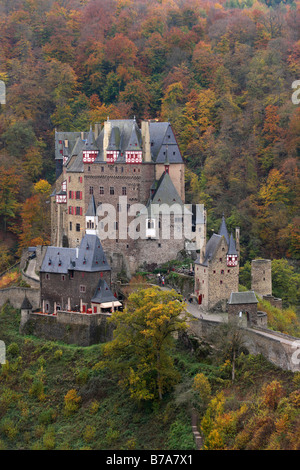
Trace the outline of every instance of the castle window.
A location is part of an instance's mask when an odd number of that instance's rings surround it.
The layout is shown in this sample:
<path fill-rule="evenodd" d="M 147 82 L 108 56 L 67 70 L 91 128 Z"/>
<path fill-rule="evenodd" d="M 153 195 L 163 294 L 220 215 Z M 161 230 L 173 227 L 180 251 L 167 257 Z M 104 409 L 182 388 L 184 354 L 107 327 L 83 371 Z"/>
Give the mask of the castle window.
<path fill-rule="evenodd" d="M 77 206 L 75 209 L 75 215 L 82 215 L 82 208 Z"/>
<path fill-rule="evenodd" d="M 213 274 L 217 273 L 215 272 L 217 271 L 213 270 Z"/>
<path fill-rule="evenodd" d="M 222 262 L 222 258 L 219 258 L 219 261 Z"/>
<path fill-rule="evenodd" d="M 126 187 L 122 187 L 122 195 L 126 195 L 127 193 L 127 188 Z"/>
<path fill-rule="evenodd" d="M 47 280 L 51 279 L 50 278 L 50 277 L 49 273 L 46 273 L 45 278 Z"/>
<path fill-rule="evenodd" d="M 86 291 L 86 286 L 84 285 L 80 285 L 80 291 L 81 293 L 85 293 Z"/>
<path fill-rule="evenodd" d="M 230 270 L 226 271 L 229 273 L 230 273 Z"/>
<path fill-rule="evenodd" d="M 70 222 L 69 225 L 69 230 L 72 231 L 72 222 Z"/>
<path fill-rule="evenodd" d="M 224 274 L 224 270 L 221 270 L 221 274 Z"/>
<path fill-rule="evenodd" d="M 102 174 L 104 171 L 104 167 L 102 165 L 101 170 Z"/>
<path fill-rule="evenodd" d="M 110 187 L 110 195 L 114 195 L 114 187 Z"/>
<path fill-rule="evenodd" d="M 160 248 L 161 247 L 161 243 L 158 243 L 158 247 Z"/>
<path fill-rule="evenodd" d="M 99 191 L 99 192 L 102 196 L 104 193 L 104 187 L 100 186 Z"/>
<path fill-rule="evenodd" d="M 79 232 L 80 232 L 80 225 L 78 222 L 76 225 L 76 231 Z"/>
<path fill-rule="evenodd" d="M 93 186 L 90 186 L 89 189 L 89 194 L 93 195 Z"/>
<path fill-rule="evenodd" d="M 65 275 L 61 275 L 61 280 L 64 281 L 65 281 Z"/>
<path fill-rule="evenodd" d="M 220 280 L 220 285 L 224 283 L 222 282 L 224 281 Z"/>
<path fill-rule="evenodd" d="M 75 196 L 75 198 L 81 200 L 82 198 L 82 192 L 80 191 L 76 191 Z"/>

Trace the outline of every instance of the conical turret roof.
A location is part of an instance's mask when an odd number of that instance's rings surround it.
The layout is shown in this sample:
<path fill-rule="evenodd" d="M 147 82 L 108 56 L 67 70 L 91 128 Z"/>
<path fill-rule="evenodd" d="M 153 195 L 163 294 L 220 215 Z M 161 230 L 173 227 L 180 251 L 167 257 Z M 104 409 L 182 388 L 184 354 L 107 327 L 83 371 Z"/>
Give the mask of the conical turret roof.
<path fill-rule="evenodd" d="M 229 245 L 230 240 L 226 224 L 225 219 L 225 217 L 223 213 L 222 219 L 221 226 L 220 225 L 219 235 L 224 236 L 224 237 Z"/>

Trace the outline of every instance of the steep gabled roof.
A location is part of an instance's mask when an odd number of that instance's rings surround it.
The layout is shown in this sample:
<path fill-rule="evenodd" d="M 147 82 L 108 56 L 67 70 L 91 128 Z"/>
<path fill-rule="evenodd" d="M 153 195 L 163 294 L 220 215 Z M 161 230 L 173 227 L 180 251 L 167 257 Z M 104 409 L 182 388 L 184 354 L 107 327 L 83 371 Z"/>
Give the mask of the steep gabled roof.
<path fill-rule="evenodd" d="M 91 125 L 90 128 L 84 147 L 84 150 L 97 150 L 95 144 L 94 134 Z"/>
<path fill-rule="evenodd" d="M 92 299 L 91 298 L 91 302 L 96 303 L 117 302 L 116 298 L 112 293 L 105 280 L 101 279 L 98 284 L 96 290 Z"/>
<path fill-rule="evenodd" d="M 67 274 L 69 270 L 89 272 L 95 272 L 110 271 L 111 269 L 107 261 L 99 238 L 95 235 L 90 235 L 86 234 L 83 238 L 79 247 L 80 248 L 72 248 L 48 246 L 44 257 L 40 271 L 48 273 Z"/>
<path fill-rule="evenodd" d="M 209 262 L 213 259 L 218 248 L 222 240 L 222 236 L 217 234 L 213 234 L 207 243 L 206 247 L 204 260 L 202 264 L 206 266 L 207 266 Z M 195 263 L 200 264 L 199 257 Z"/>
<path fill-rule="evenodd" d="M 255 295 L 254 291 L 249 291 L 245 292 L 232 292 L 228 303 L 232 305 L 235 304 L 255 304 L 259 303 Z"/>
<path fill-rule="evenodd" d="M 182 205 L 183 203 L 181 198 L 170 177 L 169 173 L 164 172 L 158 181 L 156 189 L 152 198 L 150 202 L 152 204 L 165 204 L 172 205 L 176 203 Z"/>
<path fill-rule="evenodd" d="M 93 194 L 90 199 L 87 211 L 85 215 L 85 216 L 89 216 L 94 217 L 96 216 L 96 205 L 95 200 Z"/>
<path fill-rule="evenodd" d="M 236 248 L 235 239 L 234 241 L 233 235 L 231 232 L 230 238 L 228 252 L 227 254 L 230 255 L 238 255 Z"/>
<path fill-rule="evenodd" d="M 228 232 L 224 215 L 222 217 L 221 227 L 220 225 L 219 235 L 224 236 L 226 240 L 228 245 L 229 245 L 229 241 L 230 241 Z"/>
<path fill-rule="evenodd" d="M 151 150 L 153 159 L 156 163 L 166 163 L 166 158 L 168 163 L 183 163 L 183 161 L 176 139 L 170 123 L 166 122 L 161 123 L 157 122 L 153 123 L 150 123 L 149 127 L 150 131 Z"/>

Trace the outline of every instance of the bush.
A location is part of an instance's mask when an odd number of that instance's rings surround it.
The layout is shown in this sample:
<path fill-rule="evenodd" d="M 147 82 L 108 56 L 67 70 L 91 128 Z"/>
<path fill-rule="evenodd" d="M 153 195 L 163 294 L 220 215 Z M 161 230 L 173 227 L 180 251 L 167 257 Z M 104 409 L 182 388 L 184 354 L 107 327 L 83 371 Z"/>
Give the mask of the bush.
<path fill-rule="evenodd" d="M 85 428 L 83 435 L 83 438 L 86 443 L 88 443 L 92 441 L 96 433 L 96 428 L 94 426 L 88 425 Z"/>
<path fill-rule="evenodd" d="M 74 389 L 70 389 L 67 393 L 64 398 L 65 413 L 68 415 L 76 412 L 78 409 L 80 405 L 81 397 L 77 395 L 77 391 Z"/>
<path fill-rule="evenodd" d="M 18 356 L 19 352 L 19 347 L 17 343 L 12 343 L 8 346 L 7 351 L 7 353 L 14 357 Z"/>
<path fill-rule="evenodd" d="M 191 423 L 187 424 L 183 423 L 179 418 L 171 425 L 168 440 L 168 448 L 171 450 L 191 450 L 196 448 L 191 428 Z"/>

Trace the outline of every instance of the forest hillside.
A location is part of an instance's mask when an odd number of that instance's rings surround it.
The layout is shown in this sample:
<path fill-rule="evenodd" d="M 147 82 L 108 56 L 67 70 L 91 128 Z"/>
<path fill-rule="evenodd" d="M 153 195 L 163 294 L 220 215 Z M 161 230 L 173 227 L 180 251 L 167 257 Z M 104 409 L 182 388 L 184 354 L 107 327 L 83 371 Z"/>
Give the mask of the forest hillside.
<path fill-rule="evenodd" d="M 241 265 L 256 257 L 286 259 L 297 269 L 300 257 L 299 201 L 300 109 L 296 85 L 300 77 L 300 1 L 254 0 L 110 0 L 0 0 L 0 79 L 6 84 L 6 103 L 0 107 L 0 201 L 1 239 L 0 272 L 13 263 L 24 247 L 49 242 L 49 208 L 48 199 L 55 176 L 54 165 L 54 131 L 87 131 L 90 125 L 108 119 L 125 118 L 169 120 L 175 132 L 186 166 L 186 184 L 187 202 L 204 203 L 208 212 L 208 235 L 218 229 L 223 212 L 229 229 L 241 226 Z"/>

